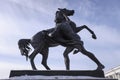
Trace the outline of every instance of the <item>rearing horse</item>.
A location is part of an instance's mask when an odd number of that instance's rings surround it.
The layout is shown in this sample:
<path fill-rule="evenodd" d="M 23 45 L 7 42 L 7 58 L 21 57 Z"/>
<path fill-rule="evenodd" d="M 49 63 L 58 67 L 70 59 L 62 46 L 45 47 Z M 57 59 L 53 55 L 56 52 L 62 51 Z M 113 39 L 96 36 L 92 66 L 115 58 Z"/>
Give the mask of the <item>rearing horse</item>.
<path fill-rule="evenodd" d="M 25 55 L 27 59 L 29 57 L 31 65 L 33 70 L 37 70 L 36 65 L 35 67 L 34 60 L 35 57 L 39 52 L 42 56 L 42 60 L 41 65 L 42 63 L 44 67 L 48 70 L 50 70 L 50 69 L 47 64 L 48 55 L 49 49 L 49 47 L 55 47 L 59 45 L 61 45 L 55 41 L 51 38 L 46 35 L 54 31 L 55 29 L 56 28 L 52 28 L 50 29 L 41 31 L 36 34 L 31 38 L 33 39 L 21 39 L 18 41 L 18 45 L 21 53 L 21 55 Z M 63 20 L 68 21 L 69 19 L 69 24 L 70 24 L 72 28 L 76 33 L 80 31 L 85 28 L 86 29 L 91 33 L 93 38 L 96 39 L 96 37 L 93 31 L 88 28 L 88 27 L 84 25 L 79 27 L 76 27 L 76 24 L 70 20 L 67 16 L 70 16 L 74 14 L 74 10 L 60 9 L 58 9 L 60 10 L 56 12 L 56 17 L 60 15 L 64 18 L 63 19 L 62 22 Z M 64 56 L 66 68 L 66 70 L 69 70 L 70 69 L 69 62 L 69 58 L 68 54 L 75 48 L 73 47 L 67 46 L 67 48 L 65 50 L 63 54 Z M 34 50 L 29 56 L 29 51 L 31 48 L 29 46 L 30 43 L 34 49 Z M 57 23 L 62 19 L 57 20 L 55 18 L 55 22 Z M 68 40 L 64 40 L 63 38 L 63 41 L 67 41 Z M 68 41 L 69 42 L 69 39 Z M 76 51 L 75 52 L 76 54 Z"/>

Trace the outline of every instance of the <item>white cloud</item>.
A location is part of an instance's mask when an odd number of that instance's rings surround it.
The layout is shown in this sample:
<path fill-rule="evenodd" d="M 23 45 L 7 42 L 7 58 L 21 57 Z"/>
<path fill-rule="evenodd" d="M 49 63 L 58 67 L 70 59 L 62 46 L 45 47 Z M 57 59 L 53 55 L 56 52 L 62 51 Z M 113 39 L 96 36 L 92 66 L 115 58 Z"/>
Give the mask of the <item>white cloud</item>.
<path fill-rule="evenodd" d="M 94 3 L 92 2 L 94 1 L 86 0 L 81 0 L 79 4 L 81 6 L 78 7 L 78 11 L 81 15 L 82 16 L 87 17 L 92 16 L 96 13 L 94 12 L 96 8 Z"/>
<path fill-rule="evenodd" d="M 16 54 L 15 52 L 17 52 L 17 41 L 16 40 L 18 39 L 18 35 L 19 37 L 23 35 L 22 31 L 20 31 L 19 27 L 16 26 L 18 25 L 16 21 L 10 17 L 4 15 L 0 15 L 0 54 L 9 54 L 10 56 L 11 53 Z"/>
<path fill-rule="evenodd" d="M 19 0 L 21 1 L 15 0 L 8 0 L 14 2 L 21 6 L 32 9 L 34 11 L 43 12 L 41 13 L 53 15 L 53 12 L 57 10 L 57 8 L 62 7 L 67 7 L 68 5 L 69 4 L 65 1 L 63 0 L 56 0 L 58 1 L 54 0 L 50 1 L 46 0 L 42 1 L 44 0 L 34 0 L 36 1 L 32 0 L 28 0 L 30 1 L 24 0 Z"/>
<path fill-rule="evenodd" d="M 21 33 L 19 29 L 19 27 L 17 27 L 17 22 L 15 20 L 11 19 L 10 18 L 3 15 L 0 15 L 0 36 L 9 36 L 15 34 L 13 35 L 17 34 L 15 35 L 20 35 Z"/>
<path fill-rule="evenodd" d="M 107 44 L 107 43 L 116 45 L 120 45 L 120 38 L 119 34 L 120 34 L 118 30 L 115 28 L 110 27 L 106 26 L 97 26 L 95 30 L 98 35 L 98 40 L 100 40 L 102 42 Z"/>

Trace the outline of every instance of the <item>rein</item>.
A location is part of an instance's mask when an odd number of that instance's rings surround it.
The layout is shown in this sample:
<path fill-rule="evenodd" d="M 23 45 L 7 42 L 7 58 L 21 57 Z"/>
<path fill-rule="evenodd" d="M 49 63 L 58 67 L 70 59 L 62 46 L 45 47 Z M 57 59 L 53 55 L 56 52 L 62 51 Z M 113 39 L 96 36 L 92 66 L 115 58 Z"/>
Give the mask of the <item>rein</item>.
<path fill-rule="evenodd" d="M 66 21 L 70 21 L 68 17 L 63 13 L 62 13 L 66 20 Z"/>

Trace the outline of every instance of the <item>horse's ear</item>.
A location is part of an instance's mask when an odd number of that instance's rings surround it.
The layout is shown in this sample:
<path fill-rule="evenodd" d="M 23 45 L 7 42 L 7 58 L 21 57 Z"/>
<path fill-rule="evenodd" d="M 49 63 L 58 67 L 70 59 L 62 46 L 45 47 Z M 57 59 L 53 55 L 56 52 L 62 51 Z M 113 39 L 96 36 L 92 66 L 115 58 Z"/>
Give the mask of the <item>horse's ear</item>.
<path fill-rule="evenodd" d="M 61 8 L 58 8 L 58 10 L 61 10 Z"/>
<path fill-rule="evenodd" d="M 54 14 L 56 14 L 60 11 L 56 11 L 56 13 Z"/>

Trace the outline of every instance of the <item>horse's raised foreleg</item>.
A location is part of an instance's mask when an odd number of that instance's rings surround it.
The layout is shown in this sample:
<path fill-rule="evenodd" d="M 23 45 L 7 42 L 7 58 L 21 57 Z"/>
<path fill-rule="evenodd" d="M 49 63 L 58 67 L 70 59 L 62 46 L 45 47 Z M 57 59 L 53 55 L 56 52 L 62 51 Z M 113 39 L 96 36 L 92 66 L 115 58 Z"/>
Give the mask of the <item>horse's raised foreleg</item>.
<path fill-rule="evenodd" d="M 94 39 L 98 39 L 97 38 L 94 32 L 95 31 L 93 31 L 85 25 L 81 26 L 76 28 L 76 33 L 77 33 L 82 30 L 85 29 L 87 29 L 92 35 L 93 40 Z"/>
<path fill-rule="evenodd" d="M 92 35 L 93 31 L 85 25 L 81 25 L 83 26 L 76 27 L 76 32 L 80 32 L 81 30 L 86 29 L 87 29 Z"/>
<path fill-rule="evenodd" d="M 68 54 L 75 48 L 72 47 L 67 47 L 64 52 L 63 54 L 65 63 L 66 69 L 66 70 L 70 70 L 70 62 Z"/>
<path fill-rule="evenodd" d="M 44 47 L 44 48 L 41 53 L 42 55 L 42 61 L 41 63 L 47 70 L 51 70 L 50 69 L 47 64 L 48 54 L 48 47 Z"/>

